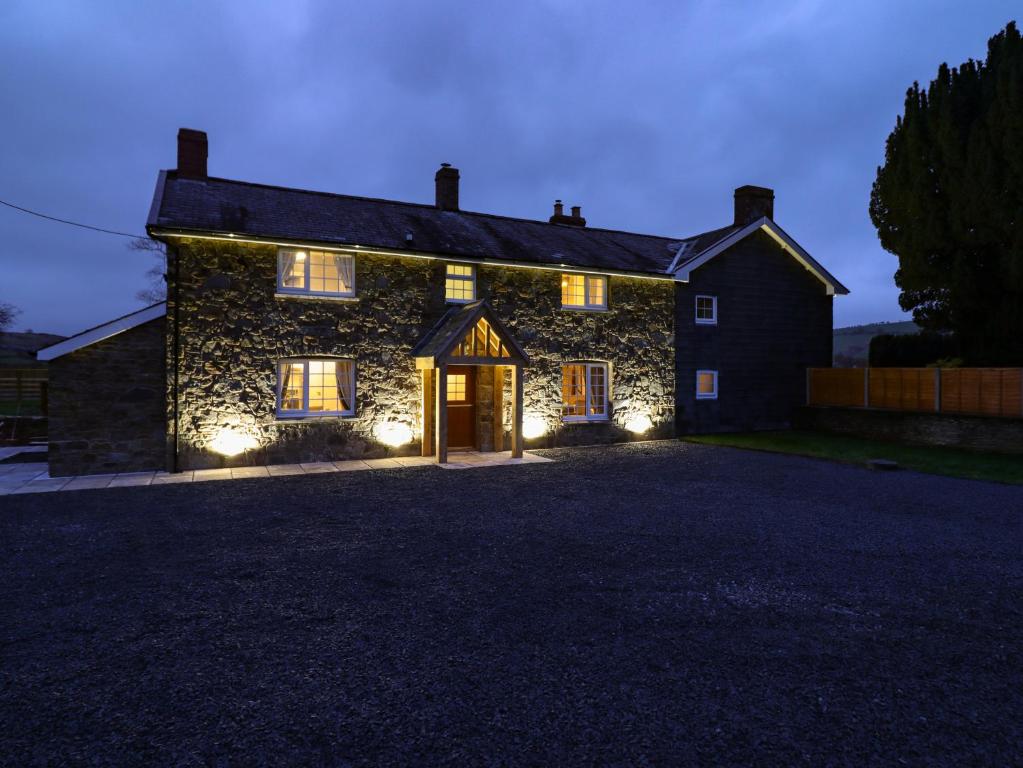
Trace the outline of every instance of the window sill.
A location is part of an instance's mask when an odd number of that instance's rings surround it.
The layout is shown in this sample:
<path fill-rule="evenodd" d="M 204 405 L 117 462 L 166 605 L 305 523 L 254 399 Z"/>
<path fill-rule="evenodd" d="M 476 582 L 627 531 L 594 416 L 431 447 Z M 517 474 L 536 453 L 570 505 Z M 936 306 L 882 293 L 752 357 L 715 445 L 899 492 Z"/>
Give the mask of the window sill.
<path fill-rule="evenodd" d="M 276 291 L 274 297 L 280 299 L 318 300 L 341 302 L 358 302 L 359 298 L 353 295 L 349 296 L 309 293 L 297 293 Z"/>
<path fill-rule="evenodd" d="M 609 422 L 609 418 L 605 416 L 606 417 L 562 417 L 562 423 L 567 425 L 570 424 L 600 424 Z"/>
<path fill-rule="evenodd" d="M 694 321 L 696 325 L 711 326 L 716 326 L 718 321 L 714 320 L 700 320 L 698 319 Z"/>
<path fill-rule="evenodd" d="M 702 395 L 696 394 L 696 400 L 716 400 L 718 399 L 717 395 Z"/>
<path fill-rule="evenodd" d="M 355 413 L 349 413 L 319 414 L 286 415 L 278 413 L 275 418 L 275 423 L 317 422 L 318 421 L 337 421 L 355 418 Z"/>
<path fill-rule="evenodd" d="M 473 303 L 477 299 L 452 299 L 446 298 L 445 301 L 446 304 L 455 305 L 463 305 Z"/>
<path fill-rule="evenodd" d="M 563 311 L 578 312 L 605 313 L 610 310 L 606 307 L 595 307 L 573 306 L 567 306 L 563 305 L 559 308 Z"/>

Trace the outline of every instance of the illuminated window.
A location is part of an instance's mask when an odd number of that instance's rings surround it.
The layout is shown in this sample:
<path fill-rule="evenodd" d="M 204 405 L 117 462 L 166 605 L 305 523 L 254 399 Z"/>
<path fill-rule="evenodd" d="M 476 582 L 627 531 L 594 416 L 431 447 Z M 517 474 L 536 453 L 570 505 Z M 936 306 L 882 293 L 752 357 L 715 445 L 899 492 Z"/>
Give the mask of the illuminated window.
<path fill-rule="evenodd" d="M 446 301 L 450 303 L 466 303 L 475 300 L 475 269 L 474 265 L 446 264 L 445 295 Z"/>
<path fill-rule="evenodd" d="M 330 296 L 354 297 L 354 259 L 351 255 L 331 252 L 290 248 L 279 248 L 278 253 L 278 290 L 287 293 L 303 293 Z"/>
<path fill-rule="evenodd" d="M 291 360 L 280 363 L 278 369 L 278 416 L 294 418 L 334 415 L 354 415 L 355 365 L 351 360 L 314 360 Z"/>
<path fill-rule="evenodd" d="M 717 383 L 718 375 L 717 371 L 705 370 L 699 370 L 696 374 L 696 399 L 717 399 L 718 394 L 717 389 Z"/>
<path fill-rule="evenodd" d="M 607 277 L 599 275 L 586 275 L 567 273 L 562 273 L 562 306 L 567 308 L 590 309 L 605 309 L 607 305 Z"/>
<path fill-rule="evenodd" d="M 565 421 L 594 420 L 606 420 L 608 416 L 608 378 L 607 365 L 603 363 L 574 363 L 562 366 L 562 416 Z"/>
<path fill-rule="evenodd" d="M 490 357 L 495 358 L 510 357 L 509 349 L 497 333 L 485 318 L 480 318 L 475 325 L 466 335 L 461 342 L 454 347 L 451 353 L 452 357 Z"/>
<path fill-rule="evenodd" d="M 698 324 L 717 324 L 717 298 L 712 296 L 699 295 L 695 297 L 695 322 Z"/>
<path fill-rule="evenodd" d="M 466 384 L 467 376 L 464 374 L 447 374 L 447 400 L 450 402 L 465 402 L 467 395 Z"/>

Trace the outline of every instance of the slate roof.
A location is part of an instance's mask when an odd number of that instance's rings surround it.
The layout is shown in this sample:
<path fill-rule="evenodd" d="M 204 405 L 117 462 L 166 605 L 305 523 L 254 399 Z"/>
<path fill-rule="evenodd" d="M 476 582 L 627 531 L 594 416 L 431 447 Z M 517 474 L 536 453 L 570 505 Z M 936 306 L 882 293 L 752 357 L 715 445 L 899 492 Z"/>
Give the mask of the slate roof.
<path fill-rule="evenodd" d="M 735 230 L 733 226 L 688 238 L 670 238 L 462 211 L 439 211 L 435 206 L 308 191 L 214 178 L 199 180 L 179 178 L 174 171 L 164 171 L 161 176 L 147 226 L 149 230 L 233 235 L 335 245 L 348 245 L 489 260 L 556 265 L 624 272 L 665 274 L 683 241 L 696 241 L 699 251 Z M 410 231 L 412 242 L 405 240 Z"/>

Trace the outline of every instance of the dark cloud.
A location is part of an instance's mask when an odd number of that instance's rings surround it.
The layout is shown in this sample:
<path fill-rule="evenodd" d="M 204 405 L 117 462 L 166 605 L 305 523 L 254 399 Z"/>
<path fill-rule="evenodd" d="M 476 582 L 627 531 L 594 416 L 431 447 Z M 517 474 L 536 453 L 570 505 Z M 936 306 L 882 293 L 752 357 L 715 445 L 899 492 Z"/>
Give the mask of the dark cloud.
<path fill-rule="evenodd" d="M 681 236 L 728 222 L 733 187 L 750 182 L 775 187 L 777 220 L 852 288 L 853 295 L 836 300 L 836 324 L 898 318 L 893 257 L 880 250 L 866 212 L 870 186 L 907 85 L 932 78 L 939 63 L 984 56 L 986 40 L 1013 16 L 1012 2 L 786 3 L 468 3 L 434 2 L 41 3 L 31 0 L 0 6 L 0 90 L 6 110 L 0 150 L 0 196 L 28 207 L 119 230 L 142 231 L 158 169 L 174 166 L 174 135 L 180 125 L 209 131 L 211 172 L 225 177 L 406 200 L 432 200 L 432 175 L 439 161 L 454 162 L 462 171 L 462 202 L 469 209 L 545 218 L 555 197 L 578 204 L 592 225 Z M 61 227 L 0 208 L 1 299 L 23 307 L 22 327 L 68 333 L 132 310 L 149 262 L 117 238 Z"/>

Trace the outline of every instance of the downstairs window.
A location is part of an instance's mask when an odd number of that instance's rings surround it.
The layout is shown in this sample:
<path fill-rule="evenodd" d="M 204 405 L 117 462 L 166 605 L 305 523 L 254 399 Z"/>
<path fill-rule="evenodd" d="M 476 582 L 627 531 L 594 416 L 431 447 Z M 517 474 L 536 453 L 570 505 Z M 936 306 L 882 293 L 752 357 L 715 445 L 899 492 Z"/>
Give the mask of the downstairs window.
<path fill-rule="evenodd" d="M 607 389 L 608 375 L 607 365 L 603 363 L 575 363 L 562 366 L 562 416 L 564 421 L 602 421 L 608 419 Z"/>
<path fill-rule="evenodd" d="M 349 416 L 354 414 L 355 365 L 353 360 L 285 360 L 278 365 L 278 416 L 288 418 L 327 416 Z"/>

